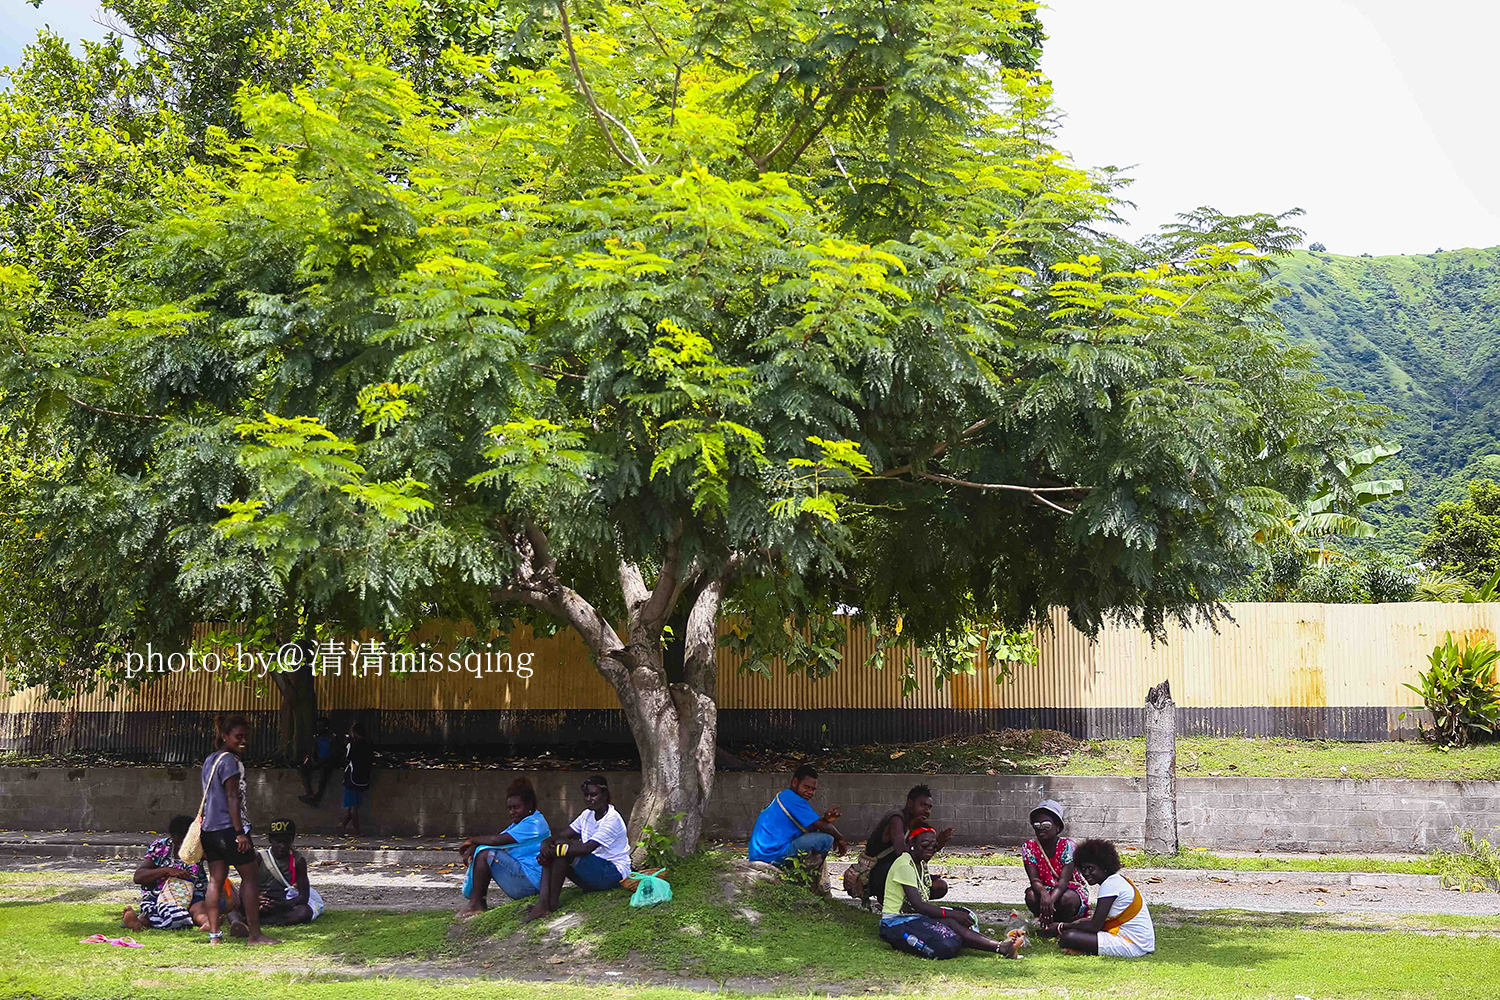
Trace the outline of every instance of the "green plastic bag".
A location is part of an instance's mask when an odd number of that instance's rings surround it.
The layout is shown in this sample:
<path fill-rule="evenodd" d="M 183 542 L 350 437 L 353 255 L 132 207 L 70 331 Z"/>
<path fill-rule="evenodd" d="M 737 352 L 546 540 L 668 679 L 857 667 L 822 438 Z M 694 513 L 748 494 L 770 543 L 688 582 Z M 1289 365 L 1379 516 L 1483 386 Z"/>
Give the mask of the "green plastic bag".
<path fill-rule="evenodd" d="M 639 879 L 639 883 L 630 900 L 630 907 L 647 907 L 672 900 L 672 894 L 670 886 L 664 879 L 654 875 L 641 875 Z"/>

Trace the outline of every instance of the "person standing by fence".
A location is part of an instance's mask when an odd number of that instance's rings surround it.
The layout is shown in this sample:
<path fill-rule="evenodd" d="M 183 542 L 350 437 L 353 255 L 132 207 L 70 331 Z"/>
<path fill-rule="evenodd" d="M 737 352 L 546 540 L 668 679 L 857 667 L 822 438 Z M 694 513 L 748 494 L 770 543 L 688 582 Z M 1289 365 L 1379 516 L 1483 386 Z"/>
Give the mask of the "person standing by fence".
<path fill-rule="evenodd" d="M 370 785 L 373 766 L 373 749 L 366 739 L 364 727 L 360 722 L 356 722 L 351 725 L 346 746 L 346 759 L 344 775 L 344 804 L 346 812 L 340 826 L 357 837 L 362 836 L 360 812 L 365 794 Z"/>
<path fill-rule="evenodd" d="M 338 764 L 331 725 L 327 718 L 319 718 L 315 726 L 313 742 L 299 767 L 299 773 L 306 792 L 298 800 L 314 807 L 319 806 L 331 776 Z M 317 788 L 313 787 L 312 778 L 315 773 L 318 777 Z"/>

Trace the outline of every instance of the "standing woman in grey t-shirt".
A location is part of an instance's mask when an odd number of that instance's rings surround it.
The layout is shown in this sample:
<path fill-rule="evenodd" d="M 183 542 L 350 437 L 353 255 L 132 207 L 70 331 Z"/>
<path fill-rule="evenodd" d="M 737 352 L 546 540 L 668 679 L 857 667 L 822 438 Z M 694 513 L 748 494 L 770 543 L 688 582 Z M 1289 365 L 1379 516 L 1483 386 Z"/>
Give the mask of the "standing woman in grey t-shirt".
<path fill-rule="evenodd" d="M 279 943 L 261 933 L 258 907 L 253 902 L 258 896 L 257 881 L 258 863 L 251 837 L 241 757 L 248 745 L 250 728 L 244 716 L 234 715 L 219 726 L 219 748 L 206 759 L 202 767 L 204 806 L 201 830 L 201 842 L 209 873 L 206 900 L 210 944 L 221 943 L 219 896 L 230 865 L 240 874 L 240 898 L 253 900 L 245 909 L 245 924 L 231 923 L 231 934 L 247 936 L 247 944 L 272 944 Z"/>

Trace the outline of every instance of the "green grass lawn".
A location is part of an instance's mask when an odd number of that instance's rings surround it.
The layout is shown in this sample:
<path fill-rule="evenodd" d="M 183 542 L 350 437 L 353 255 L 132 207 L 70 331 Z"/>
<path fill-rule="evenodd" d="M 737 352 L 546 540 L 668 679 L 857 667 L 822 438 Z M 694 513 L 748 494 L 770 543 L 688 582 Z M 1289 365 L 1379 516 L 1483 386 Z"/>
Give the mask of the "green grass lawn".
<path fill-rule="evenodd" d="M 1144 868 L 1289 872 L 1353 872 L 1383 874 L 1441 874 L 1443 870 L 1440 856 L 1436 854 L 1412 859 L 1390 859 L 1353 856 L 1327 856 L 1288 858 L 1272 856 L 1224 856 L 1205 851 L 1187 850 L 1175 855 L 1159 855 L 1142 852 L 1121 852 L 1122 861 L 1127 868 Z M 934 861 L 934 868 L 963 865 L 1020 867 L 1021 863 L 1019 848 L 1011 851 L 977 853 L 943 853 Z"/>
<path fill-rule="evenodd" d="M 911 744 L 886 744 L 803 753 L 748 749 L 735 751 L 761 770 L 788 770 L 801 761 L 832 772 L 1029 774 L 1138 776 L 1144 773 L 1144 739 L 1082 741 L 1052 730 L 1008 730 L 976 736 L 952 737 Z M 1178 744 L 1178 769 L 1181 776 L 1226 776 L 1328 778 L 1410 778 L 1466 780 L 1500 780 L 1500 743 L 1488 743 L 1457 750 L 1445 750 L 1424 742 L 1348 742 L 1270 738 L 1218 737 L 1181 737 Z"/>
<path fill-rule="evenodd" d="M 249 949 L 237 941 L 213 949 L 195 932 L 147 932 L 142 950 L 75 943 L 96 930 L 116 933 L 117 909 L 82 903 L 0 902 L 0 998 L 167 998 L 216 995 L 234 998 L 426 997 L 430 995 L 541 1000 L 612 1000 L 623 997 L 687 1000 L 703 996 L 687 987 L 690 979 L 804 996 L 837 991 L 873 996 L 1065 996 L 1079 1000 L 1110 997 L 1248 998 L 1304 996 L 1460 1000 L 1490 1000 L 1495 991 L 1489 970 L 1500 967 L 1500 919 L 1403 918 L 1402 925 L 1424 933 L 1336 929 L 1335 915 L 1196 914 L 1164 909 L 1158 914 L 1158 954 L 1136 963 L 1063 956 L 1048 942 L 1038 942 L 1019 963 L 976 954 L 937 964 L 901 955 L 877 941 L 874 917 L 778 883 L 752 887 L 727 905 L 719 880 L 722 859 L 702 856 L 682 861 L 671 870 L 674 900 L 647 910 L 629 908 L 627 893 L 564 897 L 570 928 L 521 927 L 515 904 L 493 910 L 451 934 L 448 913 L 331 912 L 313 926 L 278 930 L 285 943 L 275 949 Z M 529 976 L 556 977 L 573 971 L 592 982 L 551 985 L 524 980 Z"/>

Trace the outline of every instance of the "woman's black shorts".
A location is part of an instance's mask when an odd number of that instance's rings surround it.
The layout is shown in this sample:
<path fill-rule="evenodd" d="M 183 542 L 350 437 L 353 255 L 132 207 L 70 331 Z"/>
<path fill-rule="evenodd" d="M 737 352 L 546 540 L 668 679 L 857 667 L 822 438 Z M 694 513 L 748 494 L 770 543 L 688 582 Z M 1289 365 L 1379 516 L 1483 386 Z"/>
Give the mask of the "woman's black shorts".
<path fill-rule="evenodd" d="M 248 851 L 241 853 L 237 848 L 235 831 L 230 827 L 222 830 L 201 832 L 201 841 L 205 862 L 222 861 L 231 866 L 236 866 L 248 864 L 256 860 L 256 856 L 253 843 Z"/>

